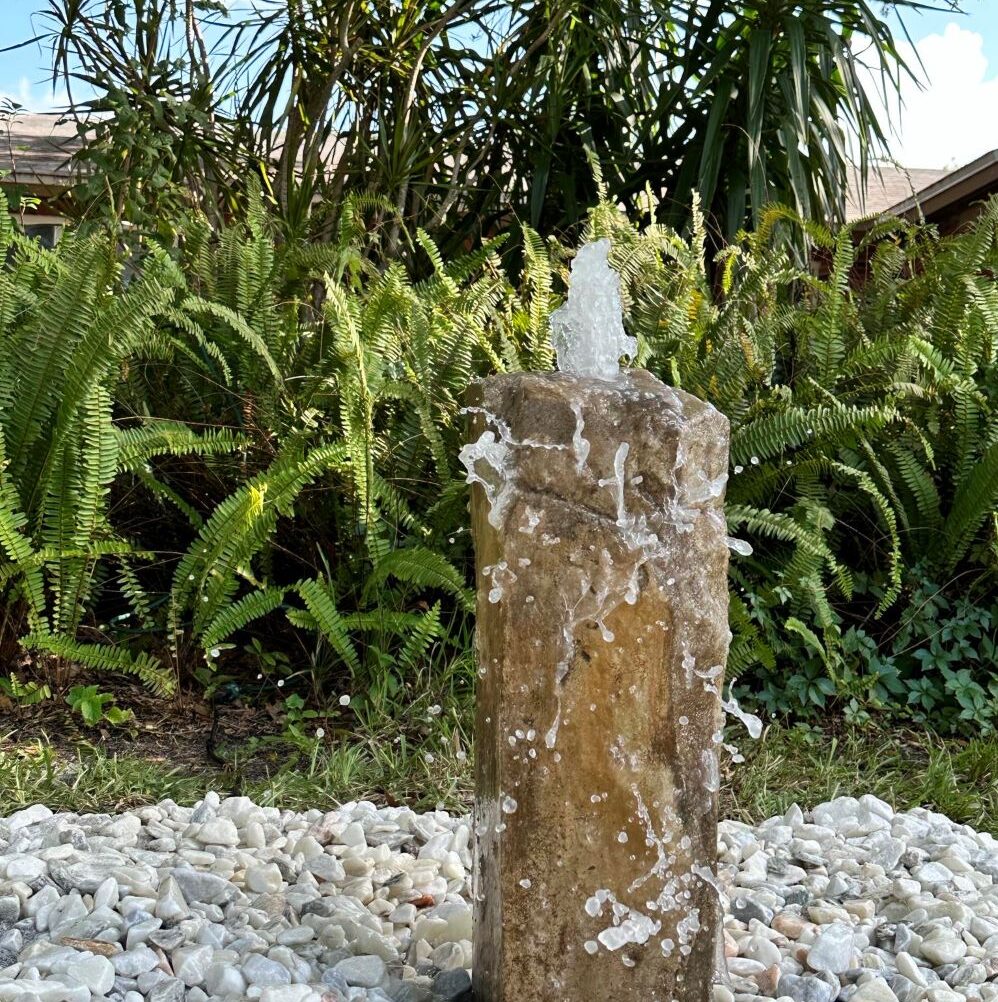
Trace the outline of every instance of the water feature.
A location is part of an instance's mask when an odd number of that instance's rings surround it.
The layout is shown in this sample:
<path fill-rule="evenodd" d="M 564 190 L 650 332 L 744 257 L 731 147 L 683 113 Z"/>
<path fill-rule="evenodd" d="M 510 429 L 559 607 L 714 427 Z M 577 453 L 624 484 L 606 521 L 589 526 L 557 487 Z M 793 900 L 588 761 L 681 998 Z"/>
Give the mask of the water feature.
<path fill-rule="evenodd" d="M 549 317 L 558 371 L 604 379 L 616 379 L 620 374 L 620 358 L 624 355 L 635 357 L 637 352 L 637 340 L 626 334 L 623 323 L 619 275 L 609 266 L 610 241 L 605 238 L 582 245 L 572 264 L 570 284 L 566 303 Z"/>
<path fill-rule="evenodd" d="M 471 388 L 471 440 L 461 454 L 474 490 L 472 518 L 479 572 L 475 984 L 480 1002 L 591 998 L 593 984 L 616 1002 L 706 998 L 713 978 L 719 906 L 714 875 L 719 747 L 723 736 L 723 670 L 728 645 L 726 576 L 729 544 L 721 505 L 727 476 L 727 420 L 708 404 L 663 384 L 643 370 L 620 370 L 620 357 L 638 352 L 623 328 L 619 278 L 608 265 L 609 241 L 585 245 L 575 260 L 567 303 L 550 318 L 560 372 L 500 374 Z"/>

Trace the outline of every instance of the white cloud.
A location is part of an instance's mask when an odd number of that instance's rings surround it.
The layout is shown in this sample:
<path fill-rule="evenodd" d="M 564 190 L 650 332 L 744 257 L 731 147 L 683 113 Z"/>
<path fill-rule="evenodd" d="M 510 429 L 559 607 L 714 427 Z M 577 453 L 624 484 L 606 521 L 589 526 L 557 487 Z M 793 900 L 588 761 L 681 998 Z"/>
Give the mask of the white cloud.
<path fill-rule="evenodd" d="M 935 169 L 961 166 L 998 147 L 998 69 L 990 69 L 983 48 L 983 36 L 950 22 L 941 34 L 930 34 L 917 41 L 914 48 L 906 43 L 899 44 L 899 50 L 911 69 L 923 82 L 922 88 L 912 79 L 902 79 L 900 109 L 896 98 L 889 98 L 882 120 L 895 135 L 889 137 L 893 158 L 905 167 Z"/>
<path fill-rule="evenodd" d="M 0 101 L 8 100 L 21 106 L 25 112 L 46 112 L 65 108 L 67 101 L 67 95 L 64 89 L 53 91 L 50 85 L 35 85 L 26 77 L 22 76 L 15 87 L 0 87 Z"/>

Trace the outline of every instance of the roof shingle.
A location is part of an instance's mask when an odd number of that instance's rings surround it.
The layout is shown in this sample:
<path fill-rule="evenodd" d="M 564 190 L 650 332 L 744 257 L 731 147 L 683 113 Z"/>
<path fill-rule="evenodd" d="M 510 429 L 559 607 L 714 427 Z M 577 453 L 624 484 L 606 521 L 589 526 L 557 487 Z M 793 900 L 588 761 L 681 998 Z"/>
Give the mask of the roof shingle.
<path fill-rule="evenodd" d="M 75 123 L 56 114 L 15 114 L 0 117 L 0 172 L 7 175 L 4 180 L 18 184 L 66 186 L 79 174 L 70 162 L 70 157 L 81 145 Z"/>

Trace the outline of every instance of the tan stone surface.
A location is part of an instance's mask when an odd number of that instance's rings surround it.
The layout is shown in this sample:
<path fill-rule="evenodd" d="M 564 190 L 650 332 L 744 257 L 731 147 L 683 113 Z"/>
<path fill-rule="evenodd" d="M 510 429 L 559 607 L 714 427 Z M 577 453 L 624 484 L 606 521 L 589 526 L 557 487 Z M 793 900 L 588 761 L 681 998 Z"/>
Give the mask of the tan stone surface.
<path fill-rule="evenodd" d="M 475 997 L 478 1002 L 707 1000 L 712 976 L 718 904 L 710 879 L 716 844 L 716 736 L 722 720 L 716 690 L 728 645 L 725 534 L 721 494 L 727 467 L 728 421 L 709 405 L 664 386 L 647 373 L 635 370 L 613 383 L 555 373 L 500 375 L 472 388 L 472 442 L 489 427 L 497 433 L 500 472 L 482 461 L 475 466 L 498 505 L 492 509 L 480 484 L 474 488 L 472 510 L 478 569 L 480 673 L 477 710 Z M 617 921 L 635 920 L 639 941 L 652 923 L 662 923 L 647 939 L 611 950 L 597 939 L 614 928 L 614 904 L 607 898 L 597 915 L 588 914 L 606 891 L 625 909 Z M 613 472 L 623 459 L 625 487 L 621 500 Z"/>

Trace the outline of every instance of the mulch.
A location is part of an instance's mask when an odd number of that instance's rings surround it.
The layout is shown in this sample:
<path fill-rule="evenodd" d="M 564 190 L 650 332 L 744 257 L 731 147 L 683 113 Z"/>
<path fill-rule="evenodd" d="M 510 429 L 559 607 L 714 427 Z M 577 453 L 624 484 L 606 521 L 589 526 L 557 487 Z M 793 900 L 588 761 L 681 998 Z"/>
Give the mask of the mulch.
<path fill-rule="evenodd" d="M 58 694 L 31 706 L 18 705 L 0 692 L 0 749 L 11 750 L 38 742 L 49 745 L 59 754 L 73 755 L 80 746 L 96 747 L 109 756 L 136 758 L 194 771 L 217 771 L 220 765 L 209 755 L 208 738 L 212 723 L 212 707 L 196 692 L 181 692 L 170 698 L 155 697 L 130 680 L 116 681 L 112 688 L 105 681 L 101 686 L 114 692 L 118 706 L 132 711 L 135 720 L 120 727 L 105 725 L 87 727 Z M 281 731 L 279 705 L 262 700 L 218 706 L 217 744 L 219 748 L 234 748 L 253 740 L 278 735 Z M 74 683 L 89 684 L 87 679 L 74 679 Z"/>

